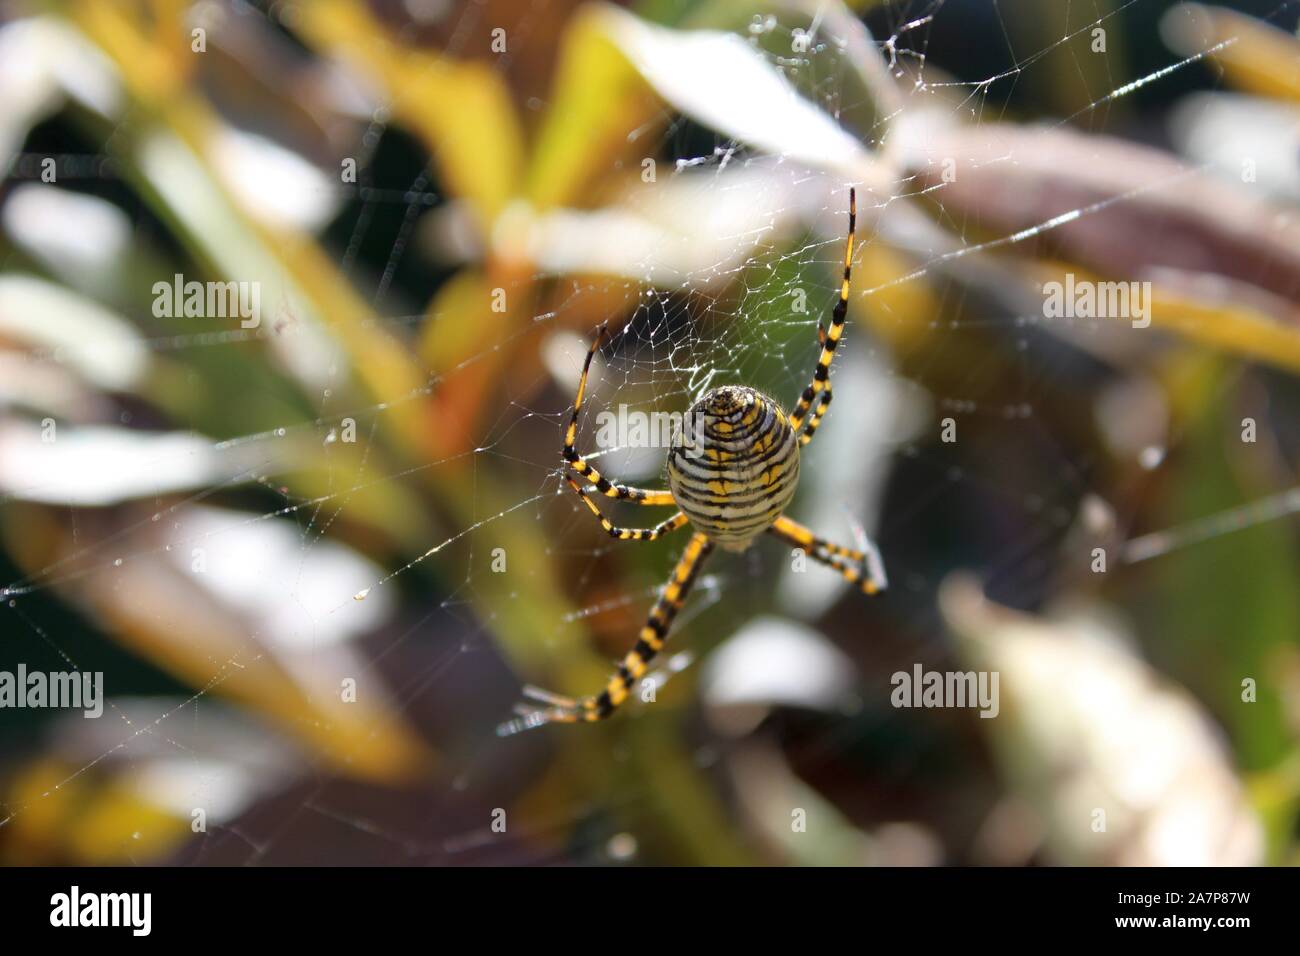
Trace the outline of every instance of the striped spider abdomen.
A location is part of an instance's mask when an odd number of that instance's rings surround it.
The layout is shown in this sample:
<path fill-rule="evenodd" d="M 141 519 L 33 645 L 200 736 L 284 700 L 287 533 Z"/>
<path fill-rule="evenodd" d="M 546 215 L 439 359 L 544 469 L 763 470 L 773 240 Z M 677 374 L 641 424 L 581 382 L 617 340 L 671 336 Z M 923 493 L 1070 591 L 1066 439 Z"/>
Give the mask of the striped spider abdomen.
<path fill-rule="evenodd" d="M 674 437 L 667 461 L 668 481 L 675 502 L 696 529 L 725 550 L 742 551 L 774 524 L 792 500 L 799 476 L 799 440 L 785 413 L 774 400 L 752 388 L 732 385 L 711 389 L 692 406 Z"/>

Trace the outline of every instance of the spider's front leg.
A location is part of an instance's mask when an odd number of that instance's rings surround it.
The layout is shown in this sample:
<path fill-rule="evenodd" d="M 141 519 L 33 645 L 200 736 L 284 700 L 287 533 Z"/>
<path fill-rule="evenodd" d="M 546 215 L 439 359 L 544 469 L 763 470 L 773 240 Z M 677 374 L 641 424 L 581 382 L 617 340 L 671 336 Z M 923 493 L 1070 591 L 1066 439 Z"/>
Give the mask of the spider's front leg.
<path fill-rule="evenodd" d="M 592 361 L 607 332 L 607 324 L 603 323 L 599 328 L 586 356 L 581 374 L 570 420 L 566 430 L 562 456 L 567 466 L 588 482 L 594 490 L 605 496 L 634 502 L 645 505 L 675 505 L 671 492 L 641 489 L 629 486 L 607 479 L 576 450 L 576 434 Z M 578 488 L 579 494 L 584 494 L 583 489 Z"/>
<path fill-rule="evenodd" d="M 594 491 L 611 498 L 630 501 L 642 505 L 670 506 L 676 504 L 671 492 L 640 489 L 611 481 L 605 477 L 576 450 L 576 434 L 590 369 L 594 356 L 606 334 L 606 324 L 601 324 L 585 358 L 571 417 L 566 431 L 562 454 L 566 469 L 570 468 L 588 483 L 586 489 L 567 473 L 564 479 L 593 514 L 611 537 L 626 540 L 651 541 L 684 525 L 688 519 L 680 512 L 651 529 L 617 527 L 604 516 L 589 491 Z"/>
<path fill-rule="evenodd" d="M 866 550 L 860 551 L 841 546 L 818 536 L 801 524 L 785 516 L 781 516 L 769 530 L 772 534 L 801 549 L 810 557 L 837 571 L 847 580 L 859 586 L 865 594 L 874 595 L 886 589 L 888 584 L 883 565 L 878 552 L 869 542 Z"/>
<path fill-rule="evenodd" d="M 829 331 L 823 329 L 820 323 L 818 327 L 820 351 L 810 384 L 806 388 L 789 416 L 789 424 L 800 436 L 800 444 L 807 444 L 814 435 L 831 400 L 829 370 L 842 335 L 847 313 L 856 220 L 856 190 L 851 188 L 848 234 L 846 244 L 840 295 L 834 307 Z"/>
<path fill-rule="evenodd" d="M 499 726 L 496 733 L 506 736 L 549 723 L 595 722 L 608 717 L 628 698 L 632 684 L 644 675 L 649 664 L 664 646 L 672 623 L 687 597 L 705 560 L 714 547 L 707 537 L 697 532 L 692 537 L 649 615 L 636 643 L 599 694 L 577 699 L 565 697 L 532 687 L 525 688 L 525 695 L 546 706 L 536 708 L 521 704 L 517 709 L 521 716 Z"/>
<path fill-rule="evenodd" d="M 817 394 L 807 419 L 799 436 L 800 446 L 806 445 L 812 440 L 833 398 L 831 381 L 828 377 L 823 383 L 822 389 Z M 824 348 L 827 340 L 827 332 L 819 320 L 818 327 L 818 335 L 819 345 Z"/>

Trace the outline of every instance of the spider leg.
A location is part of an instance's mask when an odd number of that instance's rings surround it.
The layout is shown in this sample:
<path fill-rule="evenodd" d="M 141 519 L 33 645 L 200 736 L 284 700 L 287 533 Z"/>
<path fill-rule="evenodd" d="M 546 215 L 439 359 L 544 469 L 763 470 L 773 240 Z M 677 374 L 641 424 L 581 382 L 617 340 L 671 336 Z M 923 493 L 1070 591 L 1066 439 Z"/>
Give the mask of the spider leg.
<path fill-rule="evenodd" d="M 865 594 L 874 595 L 885 589 L 888 583 L 878 550 L 868 541 L 865 550 L 855 550 L 836 544 L 816 535 L 808 528 L 785 516 L 781 516 L 769 530 L 772 534 L 802 549 L 809 557 L 836 570 L 847 580 L 858 585 Z"/>
<path fill-rule="evenodd" d="M 601 512 L 595 500 L 570 477 L 566 476 L 566 481 L 587 506 L 610 536 L 619 540 L 652 541 L 685 525 L 688 521 L 687 517 L 680 511 L 652 528 L 626 528 L 613 525 Z"/>
<path fill-rule="evenodd" d="M 829 391 L 829 369 L 842 334 L 847 312 L 856 219 L 856 192 L 851 188 L 848 237 L 846 244 L 843 277 L 839 299 L 834 307 L 829 331 L 823 335 L 819 330 L 821 352 L 810 383 L 805 389 L 789 418 L 790 425 L 797 433 L 802 429 L 814 402 L 818 401 L 818 410 L 809 424 L 812 429 L 806 433 L 809 441 L 829 401 L 829 396 L 824 400 L 818 399 L 821 394 Z M 801 442 L 807 443 L 801 435 Z"/>
<path fill-rule="evenodd" d="M 525 695 L 546 705 L 536 709 L 523 707 L 518 718 L 502 724 L 496 729 L 499 736 L 507 736 L 550 723 L 595 722 L 609 717 L 629 696 L 631 686 L 646 673 L 649 664 L 664 646 L 672 623 L 684 603 L 705 560 L 714 547 L 707 537 L 697 532 L 692 537 L 641 630 L 637 641 L 599 694 L 577 699 L 569 698 L 531 687 L 525 689 Z"/>
<path fill-rule="evenodd" d="M 575 444 L 578 423 L 591 364 L 595 354 L 607 333 L 607 324 L 602 324 L 598 330 L 585 359 L 570 420 L 566 430 L 562 454 L 567 465 L 588 482 L 599 493 L 608 497 L 631 501 L 644 505 L 659 505 L 666 506 L 676 504 L 670 492 L 665 490 L 649 490 L 632 487 L 607 479 L 577 451 Z M 569 483 L 582 493 L 573 481 Z"/>
<path fill-rule="evenodd" d="M 821 422 L 832 400 L 833 396 L 830 380 L 828 378 L 822 391 L 818 393 L 816 402 L 812 408 L 811 413 L 799 437 L 800 446 L 806 445 L 811 441 Z"/>

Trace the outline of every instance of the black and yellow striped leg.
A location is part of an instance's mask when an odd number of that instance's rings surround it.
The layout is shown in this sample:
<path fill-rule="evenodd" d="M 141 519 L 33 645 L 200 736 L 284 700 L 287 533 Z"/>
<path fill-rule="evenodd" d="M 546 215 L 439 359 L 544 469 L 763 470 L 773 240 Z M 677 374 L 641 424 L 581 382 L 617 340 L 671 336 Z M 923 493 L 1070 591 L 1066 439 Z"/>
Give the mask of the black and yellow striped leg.
<path fill-rule="evenodd" d="M 780 516 L 769 532 L 801 549 L 810 557 L 836 570 L 847 580 L 857 585 L 866 594 L 873 595 L 887 588 L 887 579 L 878 553 L 870 543 L 867 551 L 860 551 L 839 545 L 817 536 L 809 529 L 785 516 Z"/>
<path fill-rule="evenodd" d="M 568 698 L 535 688 L 525 688 L 525 695 L 548 706 L 533 710 L 522 704 L 520 717 L 499 726 L 496 733 L 506 736 L 549 723 L 595 722 L 609 717 L 629 697 L 633 684 L 646 674 L 650 663 L 665 645 L 671 625 L 684 603 L 705 560 L 714 547 L 707 537 L 697 532 L 692 537 L 641 630 L 637 641 L 599 694 L 578 699 Z"/>
<path fill-rule="evenodd" d="M 806 445 L 811 441 L 834 397 L 829 377 L 825 382 L 823 389 L 816 395 L 816 399 L 802 431 L 799 435 L 800 446 Z M 819 344 L 824 346 L 827 338 L 824 326 L 819 322 L 818 327 Z"/>
<path fill-rule="evenodd" d="M 833 395 L 829 380 L 828 380 L 824 389 L 820 392 L 803 429 L 799 436 L 800 445 L 807 445 L 811 440 L 819 427 L 827 409 L 831 403 Z"/>
<path fill-rule="evenodd" d="M 595 500 L 570 477 L 566 477 L 566 481 L 584 502 L 610 536 L 619 540 L 652 541 L 687 524 L 688 518 L 680 511 L 652 528 L 627 528 L 616 526 L 604 516 Z"/>
<path fill-rule="evenodd" d="M 585 359 L 571 416 L 566 432 L 562 454 L 567 465 L 588 482 L 590 487 L 602 495 L 641 504 L 666 506 L 676 504 L 670 492 L 635 488 L 609 480 L 579 454 L 575 445 L 577 428 L 589 373 L 594 356 L 606 334 L 607 324 L 602 324 L 599 328 Z M 581 489 L 576 483 L 570 482 L 581 493 Z"/>
<path fill-rule="evenodd" d="M 822 335 L 819 328 L 821 351 L 811 382 L 805 389 L 789 418 L 790 425 L 797 433 L 802 429 L 814 402 L 818 402 L 818 421 L 830 399 L 821 400 L 818 396 L 829 390 L 829 369 L 842 335 L 847 312 L 856 219 L 856 192 L 851 188 L 848 237 L 846 244 L 842 284 L 839 298 L 833 310 L 829 331 Z"/>

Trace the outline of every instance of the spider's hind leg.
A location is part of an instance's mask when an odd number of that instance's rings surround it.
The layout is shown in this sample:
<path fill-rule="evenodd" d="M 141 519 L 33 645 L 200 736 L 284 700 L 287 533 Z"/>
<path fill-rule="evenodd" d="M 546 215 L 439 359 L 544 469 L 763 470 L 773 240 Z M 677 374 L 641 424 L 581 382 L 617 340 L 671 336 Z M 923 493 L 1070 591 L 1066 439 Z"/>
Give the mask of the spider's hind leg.
<path fill-rule="evenodd" d="M 646 673 L 649 664 L 665 645 L 672 623 L 684 603 L 705 560 L 714 547 L 708 538 L 697 531 L 692 537 L 650 613 L 637 641 L 599 694 L 575 699 L 530 686 L 524 689 L 525 696 L 545 705 L 537 708 L 522 703 L 515 709 L 520 716 L 498 726 L 497 735 L 507 736 L 551 723 L 594 722 L 608 718 L 629 696 L 631 686 Z"/>
<path fill-rule="evenodd" d="M 866 594 L 874 595 L 886 589 L 889 583 L 877 548 L 863 536 L 863 546 L 860 551 L 836 544 L 818 536 L 801 524 L 783 515 L 776 520 L 769 532 L 804 551 L 811 558 L 837 571 L 848 581 L 855 584 Z"/>

